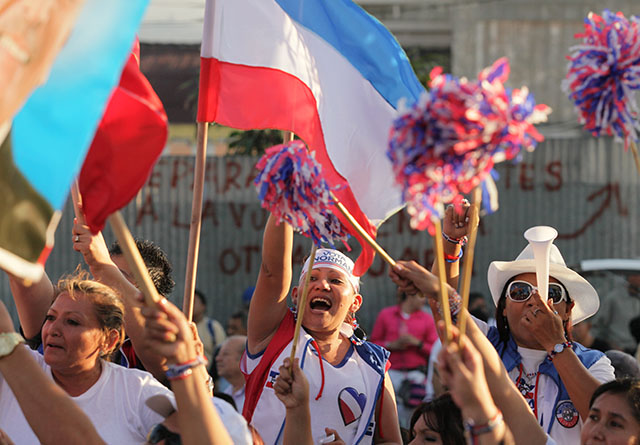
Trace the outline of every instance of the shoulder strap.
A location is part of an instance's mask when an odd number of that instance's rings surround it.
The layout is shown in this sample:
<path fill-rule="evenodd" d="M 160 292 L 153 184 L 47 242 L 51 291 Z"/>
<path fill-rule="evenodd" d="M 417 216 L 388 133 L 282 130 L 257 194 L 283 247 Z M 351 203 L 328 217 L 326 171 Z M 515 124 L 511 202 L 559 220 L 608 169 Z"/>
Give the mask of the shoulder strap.
<path fill-rule="evenodd" d="M 293 314 L 288 310 L 274 336 L 269 343 L 259 363 L 252 373 L 245 376 L 246 383 L 245 390 L 245 401 L 243 409 L 243 417 L 250 423 L 257 404 L 267 380 L 270 368 L 275 360 L 292 340 L 295 327 L 295 320 Z"/>

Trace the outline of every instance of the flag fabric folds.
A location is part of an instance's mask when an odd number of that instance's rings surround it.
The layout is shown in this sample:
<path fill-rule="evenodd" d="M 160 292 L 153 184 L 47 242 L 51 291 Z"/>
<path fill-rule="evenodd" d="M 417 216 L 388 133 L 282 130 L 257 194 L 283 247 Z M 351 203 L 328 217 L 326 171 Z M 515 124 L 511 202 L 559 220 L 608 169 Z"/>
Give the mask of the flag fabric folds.
<path fill-rule="evenodd" d="M 82 167 L 78 180 L 86 222 L 94 233 L 104 228 L 106 218 L 115 211 L 125 206 L 135 195 L 145 183 L 157 159 L 165 146 L 168 134 L 168 122 L 162 103 L 146 78 L 140 70 L 140 46 L 137 40 L 122 73 L 119 84 L 113 92 Z"/>
<path fill-rule="evenodd" d="M 394 183 L 390 164 L 385 155 L 389 130 L 400 100 L 404 98 L 410 103 L 416 101 L 423 90 L 399 44 L 382 24 L 349 0 L 304 0 L 207 0 L 202 46 L 198 122 L 214 122 L 241 129 L 273 128 L 292 131 L 307 144 L 323 167 L 323 174 L 330 185 L 339 189 L 334 193 L 366 230 L 375 235 L 376 227 L 402 206 L 400 191 Z M 373 252 L 362 240 L 363 252 L 356 264 L 355 274 L 363 274 L 373 261 Z M 346 228 L 352 226 L 338 213 Z"/>
<path fill-rule="evenodd" d="M 86 0 L 68 39 L 54 62 L 46 82 L 35 90 L 14 118 L 10 132 L 6 123 L 5 129 L 8 133 L 0 150 L 3 171 L 0 177 L 0 190 L 9 198 L 0 200 L 0 266 L 12 273 L 30 280 L 37 280 L 41 276 L 44 263 L 52 246 L 55 227 L 72 182 L 77 175 L 109 98 L 120 77 L 148 0 Z"/>

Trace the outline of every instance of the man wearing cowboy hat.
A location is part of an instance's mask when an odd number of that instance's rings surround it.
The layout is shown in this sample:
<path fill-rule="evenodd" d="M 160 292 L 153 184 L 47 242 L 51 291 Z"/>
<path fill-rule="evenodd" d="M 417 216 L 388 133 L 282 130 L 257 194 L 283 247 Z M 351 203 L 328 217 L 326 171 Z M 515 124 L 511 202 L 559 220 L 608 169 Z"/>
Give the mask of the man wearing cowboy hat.
<path fill-rule="evenodd" d="M 496 327 L 491 327 L 476 319 L 477 324 L 496 348 L 512 380 L 524 396 L 544 430 L 559 444 L 579 444 L 582 421 L 587 418 L 589 400 L 593 392 L 600 384 L 614 379 L 614 370 L 609 360 L 602 352 L 588 349 L 571 340 L 571 326 L 595 314 L 600 306 L 597 293 L 587 280 L 567 267 L 561 253 L 555 245 L 550 245 L 548 301 L 543 301 L 537 288 L 536 265 L 531 244 L 528 244 L 514 261 L 493 261 L 488 268 L 488 282 L 493 300 L 496 305 Z"/>

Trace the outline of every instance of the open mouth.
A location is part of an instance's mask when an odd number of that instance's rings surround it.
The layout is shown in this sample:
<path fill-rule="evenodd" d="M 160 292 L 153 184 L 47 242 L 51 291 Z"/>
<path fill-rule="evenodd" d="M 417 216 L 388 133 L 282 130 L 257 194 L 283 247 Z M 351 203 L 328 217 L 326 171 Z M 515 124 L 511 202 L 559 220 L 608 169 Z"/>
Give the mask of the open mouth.
<path fill-rule="evenodd" d="M 326 298 L 320 297 L 314 297 L 310 302 L 309 307 L 313 310 L 328 311 L 331 307 L 332 305 L 330 300 Z"/>
<path fill-rule="evenodd" d="M 47 348 L 51 348 L 60 349 L 60 350 L 65 349 L 62 346 L 58 345 L 51 344 L 47 344 L 46 346 Z"/>

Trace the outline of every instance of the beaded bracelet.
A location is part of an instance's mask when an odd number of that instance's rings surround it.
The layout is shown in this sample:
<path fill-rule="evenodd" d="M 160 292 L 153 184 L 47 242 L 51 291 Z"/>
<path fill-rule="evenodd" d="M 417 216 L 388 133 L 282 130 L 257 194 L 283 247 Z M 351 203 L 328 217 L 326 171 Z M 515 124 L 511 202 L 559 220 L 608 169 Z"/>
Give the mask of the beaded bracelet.
<path fill-rule="evenodd" d="M 453 290 L 448 296 L 450 310 L 452 322 L 455 324 L 457 321 L 457 315 L 459 314 L 461 307 L 461 298 L 457 291 Z M 438 311 L 441 318 L 443 317 L 442 310 L 439 299 L 437 302 Z"/>
<path fill-rule="evenodd" d="M 443 238 L 450 243 L 462 246 L 466 245 L 468 241 L 468 237 L 464 236 L 460 238 L 455 238 L 449 237 L 443 230 L 442 234 Z"/>
<path fill-rule="evenodd" d="M 175 380 L 181 380 L 185 379 L 190 376 L 193 372 L 193 368 L 206 363 L 206 358 L 199 356 L 187 362 L 181 364 L 177 364 L 169 366 L 165 374 L 168 380 L 172 381 Z"/>
<path fill-rule="evenodd" d="M 461 259 L 463 255 L 463 251 L 461 248 L 460 251 L 458 255 L 450 255 L 445 253 L 444 256 L 445 261 L 449 263 L 454 263 L 460 260 L 460 257 Z"/>

